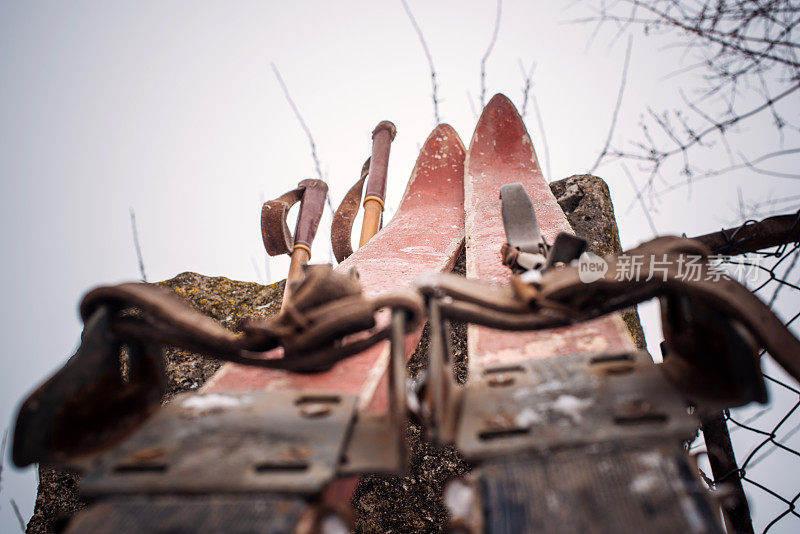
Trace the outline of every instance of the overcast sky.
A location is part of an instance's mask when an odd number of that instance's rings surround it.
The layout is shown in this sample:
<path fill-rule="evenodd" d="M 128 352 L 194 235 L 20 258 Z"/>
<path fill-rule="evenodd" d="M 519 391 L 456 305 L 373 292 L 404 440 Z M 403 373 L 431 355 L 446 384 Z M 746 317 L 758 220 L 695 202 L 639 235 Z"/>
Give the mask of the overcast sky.
<path fill-rule="evenodd" d="M 0 304 L 0 423 L 11 425 L 17 401 L 73 352 L 81 330 L 76 310 L 81 294 L 94 285 L 138 278 L 128 210 L 134 207 L 148 279 L 162 281 L 186 270 L 250 281 L 266 280 L 259 226 L 260 203 L 293 188 L 300 179 L 316 176 L 307 141 L 269 65 L 276 64 L 313 135 L 335 205 L 353 183 L 370 148 L 370 132 L 379 120 L 392 120 L 399 129 L 390 160 L 387 206 L 396 208 L 420 146 L 434 125 L 429 72 L 422 48 L 399 1 L 240 2 L 135 2 L 121 8 L 117 2 L 0 2 L 0 233 L 2 300 Z M 535 112 L 529 105 L 526 121 L 544 168 L 554 180 L 589 170 L 603 145 L 618 92 L 628 33 L 616 38 L 612 28 L 602 28 L 590 42 L 593 26 L 565 22 L 587 14 L 585 5 L 509 0 L 504 3 L 498 41 L 487 63 L 487 98 L 502 91 L 520 107 L 523 81 L 518 62 L 536 64 L 533 81 L 549 148 L 546 152 Z M 472 134 L 480 104 L 480 60 L 491 38 L 496 2 L 408 1 L 426 38 L 437 69 L 441 118 L 455 127 L 466 145 Z M 745 198 L 756 200 L 797 190 L 792 181 L 733 175 L 665 193 L 653 218 L 659 233 L 702 234 L 737 220 L 737 187 Z M 665 77 L 691 60 L 669 45 L 670 39 L 648 38 L 635 30 L 629 76 L 614 138 L 621 142 L 639 136 L 638 120 L 647 107 L 663 108 L 678 101 L 677 90 L 697 87 L 694 74 Z M 596 172 L 610 184 L 624 246 L 630 247 L 652 236 L 619 165 L 609 163 Z M 32 513 L 35 494 L 34 471 L 5 469 L 0 497 L 0 531 L 15 528 L 8 500 L 15 499 L 26 519 Z M 743 132 L 746 150 L 777 149 L 779 143 L 767 119 Z M 649 343 L 661 340 L 654 309 L 646 313 Z M 283 278 L 287 262 L 282 257 L 269 262 L 270 281 Z M 313 261 L 328 260 L 328 244 L 322 237 L 315 242 Z M 797 461 L 786 469 L 800 479 Z M 719 163 L 719 155 L 709 154 L 708 165 Z M 786 309 L 798 308 L 796 298 Z"/>

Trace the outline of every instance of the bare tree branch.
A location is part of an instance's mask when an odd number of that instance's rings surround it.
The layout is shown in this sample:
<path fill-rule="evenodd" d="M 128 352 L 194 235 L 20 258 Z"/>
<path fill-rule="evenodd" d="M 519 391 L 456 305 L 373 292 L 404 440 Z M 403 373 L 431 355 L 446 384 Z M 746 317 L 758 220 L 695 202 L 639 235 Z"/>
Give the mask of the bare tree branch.
<path fill-rule="evenodd" d="M 486 75 L 486 63 L 492 51 L 498 37 L 502 8 L 502 0 L 497 0 L 497 6 L 495 24 L 491 40 L 481 60 L 480 67 L 480 103 L 482 108 L 485 106 L 486 100 L 485 101 L 486 91 L 485 81 Z"/>
<path fill-rule="evenodd" d="M 656 228 L 651 216 L 650 211 L 645 204 L 645 203 L 640 191 L 637 190 L 635 182 L 631 174 L 626 165 L 622 165 L 623 170 L 625 173 L 637 198 L 640 203 L 643 212 L 649 225 L 653 235 L 658 235 Z"/>
<path fill-rule="evenodd" d="M 632 46 L 632 36 L 629 35 L 626 51 L 618 94 L 610 125 L 609 130 L 604 146 L 593 165 L 589 171 L 590 175 L 594 173 L 608 152 L 613 136 L 622 102 L 625 88 L 627 81 L 627 74 L 629 66 Z"/>
<path fill-rule="evenodd" d="M 535 110 L 539 129 L 544 149 L 547 175 L 545 179 L 549 182 L 552 178 L 550 163 L 550 159 L 549 148 L 545 132 L 543 120 L 535 93 L 534 91 L 530 91 L 530 98 Z"/>
<path fill-rule="evenodd" d="M 737 127 L 755 123 L 768 112 L 771 116 L 778 146 L 783 146 L 785 130 L 800 131 L 789 119 L 794 116 L 788 98 L 800 94 L 800 5 L 794 0 L 771 0 L 748 2 L 737 0 L 594 0 L 594 15 L 580 19 L 585 23 L 606 23 L 620 32 L 634 25 L 643 29 L 645 35 L 660 34 L 674 36 L 674 44 L 666 48 L 682 48 L 686 54 L 681 60 L 686 66 L 669 76 L 691 72 L 699 76 L 703 87 L 690 99 L 681 91 L 684 108 L 664 111 L 649 110 L 642 122 L 641 140 L 630 143 L 631 148 L 613 148 L 609 142 L 600 159 L 625 159 L 640 162 L 640 169 L 650 173 L 638 191 L 657 196 L 654 180 L 676 174 L 671 165 L 682 165 L 679 171 L 687 177 L 677 185 L 691 187 L 694 179 L 711 176 L 695 167 L 701 150 L 717 150 L 719 145 L 727 152 L 730 163 L 729 168 L 713 171 L 718 175 L 736 168 L 763 175 L 792 179 L 799 177 L 791 172 L 777 172 L 750 164 L 736 165 L 733 155 L 740 131 Z M 629 210 L 635 206 L 639 199 L 630 203 Z"/>
<path fill-rule="evenodd" d="M 0 493 L 2 490 L 2 475 L 4 464 L 6 447 L 7 443 L 8 433 L 8 429 L 6 429 L 3 434 L 2 442 L 0 444 Z"/>
<path fill-rule="evenodd" d="M 470 109 L 473 115 L 476 120 L 480 117 L 474 105 L 473 99 L 469 91 L 470 90 L 466 90 L 466 95 Z"/>
<path fill-rule="evenodd" d="M 411 23 L 417 34 L 424 51 L 430 69 L 432 88 L 432 99 L 433 103 L 435 124 L 440 124 L 440 121 L 438 93 L 437 76 L 432 57 L 423 34 L 406 1 L 407 0 L 400 0 L 403 6 Z"/>
<path fill-rule="evenodd" d="M 720 169 L 711 170 L 698 174 L 681 182 L 673 184 L 656 192 L 656 196 L 662 195 L 689 184 L 691 182 L 697 182 L 706 179 L 722 175 L 727 173 L 745 168 L 749 166 L 753 166 L 766 160 L 787 155 L 800 154 L 800 148 L 795 148 L 791 149 L 787 149 L 766 154 L 752 160 L 750 160 L 740 153 L 739 155 L 743 163 L 734 165 Z"/>
<path fill-rule="evenodd" d="M 258 282 L 262 284 L 262 285 L 266 285 L 266 283 L 263 278 L 262 273 L 258 265 L 258 263 L 255 257 L 251 255 L 251 262 L 257 277 Z"/>
<path fill-rule="evenodd" d="M 134 209 L 131 206 L 130 211 L 130 217 L 132 229 L 134 245 L 137 257 L 139 270 L 142 282 L 147 282 L 147 279 L 143 259 L 142 253 L 139 241 L 136 221 Z"/>
<path fill-rule="evenodd" d="M 307 136 L 310 144 L 312 158 L 314 162 L 317 175 L 320 180 L 327 181 L 322 171 L 320 161 L 317 154 L 315 141 L 311 132 L 304 120 L 291 95 L 274 62 L 271 62 L 270 64 L 278 82 L 282 89 L 286 99 Z M 331 212 L 335 212 L 330 196 L 330 191 L 326 196 L 326 202 Z"/>
<path fill-rule="evenodd" d="M 25 523 L 24 519 L 14 499 L 10 499 L 9 501 L 11 505 L 19 524 L 21 531 L 23 534 L 26 532 Z"/>
<path fill-rule="evenodd" d="M 527 115 L 527 107 L 529 99 L 529 94 L 532 87 L 532 77 L 536 67 L 536 61 L 532 62 L 530 69 L 526 71 L 522 59 L 518 59 L 518 62 L 523 79 L 522 96 L 522 104 L 520 113 L 523 118 Z"/>

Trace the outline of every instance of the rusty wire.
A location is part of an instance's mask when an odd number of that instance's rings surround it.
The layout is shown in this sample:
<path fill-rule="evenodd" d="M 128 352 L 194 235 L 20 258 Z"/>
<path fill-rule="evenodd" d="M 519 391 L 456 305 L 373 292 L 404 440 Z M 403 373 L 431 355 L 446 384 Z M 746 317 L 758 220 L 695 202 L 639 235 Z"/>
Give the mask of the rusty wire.
<path fill-rule="evenodd" d="M 779 513 L 765 517 L 763 510 L 756 510 L 755 532 L 800 531 L 800 477 L 790 481 L 791 473 L 800 472 L 800 450 L 789 445 L 789 439 L 800 431 L 800 389 L 775 374 L 765 372 L 764 376 L 771 390 L 771 397 L 789 395 L 790 402 L 773 402 L 748 417 L 741 411 L 724 410 L 722 416 L 728 428 L 736 455 L 736 468 L 713 480 L 701 473 L 710 486 L 719 488 L 735 476 L 741 481 L 750 506 L 764 498 L 771 499 L 781 507 Z M 745 268 L 761 273 L 757 281 L 748 283 L 749 288 L 772 307 L 779 303 L 795 308 L 800 302 L 800 269 L 797 269 L 800 258 L 800 242 L 786 242 L 771 249 L 735 255 L 721 259 L 721 264 L 735 270 Z M 791 485 L 790 491 L 777 489 L 778 475 L 757 468 L 768 456 L 781 451 L 785 453 L 779 471 Z M 800 312 L 795 312 L 784 323 L 791 326 L 800 316 Z M 689 448 L 694 449 L 704 446 L 698 438 Z M 735 231 L 726 246 L 735 248 Z M 746 221 L 739 229 L 752 225 L 755 221 Z M 798 212 L 793 227 L 800 223 L 800 212 Z M 747 528 L 735 528 L 736 531 L 747 531 Z"/>

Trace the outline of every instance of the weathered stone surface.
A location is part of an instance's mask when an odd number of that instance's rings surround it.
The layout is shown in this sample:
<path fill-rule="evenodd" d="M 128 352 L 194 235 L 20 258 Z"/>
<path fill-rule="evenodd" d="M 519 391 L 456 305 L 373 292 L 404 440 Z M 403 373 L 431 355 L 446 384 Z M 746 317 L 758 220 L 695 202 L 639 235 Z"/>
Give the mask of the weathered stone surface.
<path fill-rule="evenodd" d="M 565 213 L 569 222 L 576 234 L 587 240 L 589 244 L 589 250 L 598 255 L 603 255 L 621 251 L 620 239 L 608 186 L 601 178 L 591 175 L 575 175 L 550 184 L 551 190 Z"/>
<path fill-rule="evenodd" d="M 391 532 L 440 532 L 446 518 L 440 496 L 444 483 L 450 478 L 463 474 L 468 468 L 456 451 L 450 447 L 435 447 L 424 440 L 420 427 L 411 423 L 406 437 L 410 448 L 410 469 L 407 477 L 368 476 L 360 483 L 353 501 L 357 530 L 364 533 Z M 253 316 L 266 317 L 280 310 L 284 281 L 268 286 L 191 273 L 183 273 L 161 284 L 185 299 L 195 308 L 233 330 L 239 318 Z M 620 251 L 619 235 L 607 186 L 600 178 L 584 174 L 551 183 L 551 188 L 576 232 L 589 241 L 591 251 L 599 255 Z M 77 480 L 74 476 L 58 471 L 40 468 L 41 479 L 34 516 L 28 526 L 28 532 L 39 533 L 51 532 L 58 518 L 68 518 L 85 505 L 77 496 Z M 219 368 L 219 363 L 188 352 L 169 349 L 167 353 L 169 382 L 165 403 L 178 392 L 197 389 Z M 457 378 L 463 382 L 466 378 L 466 325 L 454 324 L 451 330 L 451 343 L 456 363 Z M 409 363 L 409 371 L 413 376 L 423 368 L 427 360 L 429 342 L 427 330 Z M 625 320 L 638 344 L 643 337 L 636 310 L 625 313 Z M 453 270 L 464 274 L 464 253 Z"/>
<path fill-rule="evenodd" d="M 552 191 L 566 215 L 575 233 L 588 241 L 590 252 L 601 256 L 622 251 L 617 223 L 608 187 L 604 180 L 594 175 L 575 175 L 549 184 Z M 635 307 L 622 312 L 622 316 L 637 347 L 641 349 L 645 349 L 645 338 L 638 313 Z"/>

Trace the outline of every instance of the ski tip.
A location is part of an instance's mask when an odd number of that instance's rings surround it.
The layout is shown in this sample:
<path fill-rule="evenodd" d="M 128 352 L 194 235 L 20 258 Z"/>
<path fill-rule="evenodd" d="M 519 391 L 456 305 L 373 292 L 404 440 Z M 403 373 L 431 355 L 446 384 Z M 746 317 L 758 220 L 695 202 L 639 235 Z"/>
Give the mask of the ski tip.
<path fill-rule="evenodd" d="M 448 142 L 446 141 L 454 142 L 463 149 L 465 150 L 464 144 L 455 129 L 450 125 L 446 123 L 442 123 L 436 126 L 426 141 L 426 145 L 431 140 L 435 139 L 440 142 Z"/>
<path fill-rule="evenodd" d="M 508 108 L 516 112 L 517 112 L 516 108 L 510 99 L 505 95 L 501 93 L 496 93 L 490 100 L 484 110 L 485 114 L 486 110 L 491 108 L 493 109 Z"/>
<path fill-rule="evenodd" d="M 532 147 L 531 140 L 522 118 L 511 100 L 502 93 L 495 94 L 485 107 L 479 119 L 470 144 L 470 150 L 477 146 L 481 146 L 480 150 L 503 151 L 509 152 L 524 149 L 532 153 Z"/>
<path fill-rule="evenodd" d="M 506 126 L 510 124 L 516 124 L 524 128 L 523 120 L 512 101 L 502 93 L 495 94 L 485 107 L 478 122 L 478 126 L 490 124 L 496 124 Z"/>

